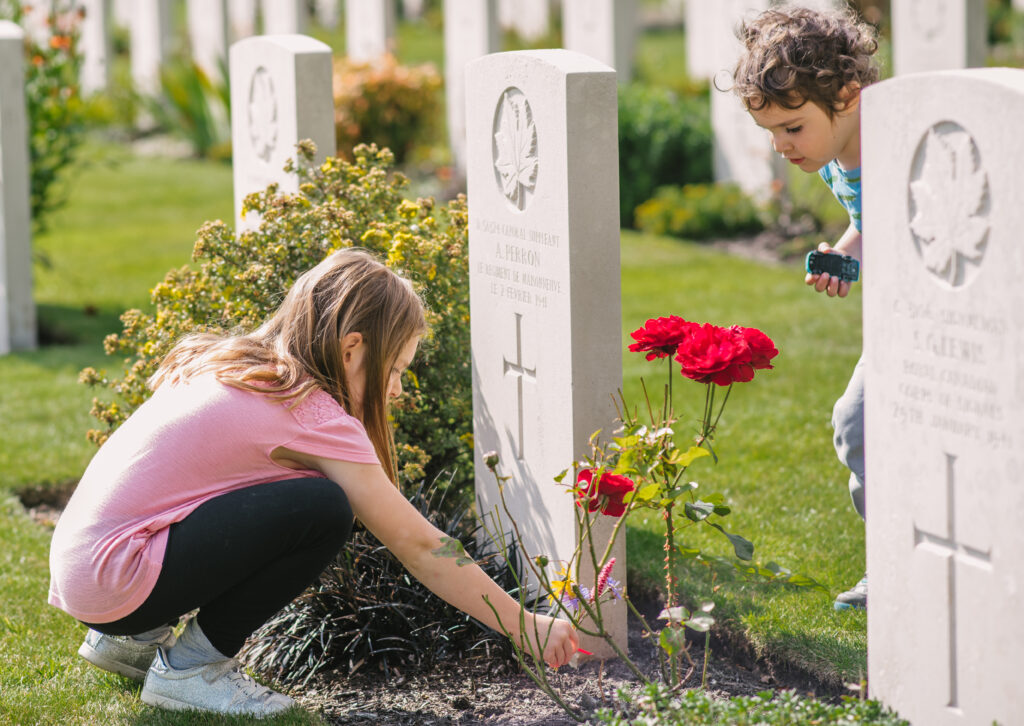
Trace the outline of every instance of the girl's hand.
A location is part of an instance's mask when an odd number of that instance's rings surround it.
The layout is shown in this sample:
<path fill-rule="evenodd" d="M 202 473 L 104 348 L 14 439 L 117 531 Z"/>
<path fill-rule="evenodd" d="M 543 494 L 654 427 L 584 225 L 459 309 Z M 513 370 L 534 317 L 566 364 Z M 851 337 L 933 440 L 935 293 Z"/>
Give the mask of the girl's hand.
<path fill-rule="evenodd" d="M 542 615 L 528 615 L 525 619 L 526 633 L 530 640 L 533 652 L 542 652 L 543 661 L 551 668 L 556 668 L 567 665 L 578 649 L 579 643 L 578 636 L 573 626 L 567 621 Z"/>

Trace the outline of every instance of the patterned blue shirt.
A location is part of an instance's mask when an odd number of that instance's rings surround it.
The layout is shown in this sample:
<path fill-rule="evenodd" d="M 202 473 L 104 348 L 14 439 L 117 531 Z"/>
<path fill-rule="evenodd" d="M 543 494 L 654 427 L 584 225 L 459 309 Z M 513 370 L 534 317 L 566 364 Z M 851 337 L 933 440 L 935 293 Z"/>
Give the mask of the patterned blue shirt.
<path fill-rule="evenodd" d="M 858 231 L 862 231 L 861 210 L 861 172 L 860 168 L 845 170 L 841 168 L 836 160 L 832 160 L 818 172 L 837 199 L 847 211 L 853 224 Z"/>

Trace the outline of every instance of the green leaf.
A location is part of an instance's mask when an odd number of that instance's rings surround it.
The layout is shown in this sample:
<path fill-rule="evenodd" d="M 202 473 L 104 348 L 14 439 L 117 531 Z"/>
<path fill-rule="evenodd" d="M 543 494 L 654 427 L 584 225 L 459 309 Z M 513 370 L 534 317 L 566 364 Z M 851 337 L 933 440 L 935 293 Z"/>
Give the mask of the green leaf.
<path fill-rule="evenodd" d="M 722 504 L 715 504 L 713 510 L 714 514 L 720 516 L 725 516 L 731 513 L 731 509 L 729 506 Z"/>
<path fill-rule="evenodd" d="M 711 455 L 709 451 L 697 446 L 693 446 L 683 454 L 677 450 L 673 451 L 670 457 L 671 463 L 686 467 L 697 459 Z"/>
<path fill-rule="evenodd" d="M 623 475 L 631 471 L 634 467 L 637 456 L 635 450 L 631 448 L 624 449 L 612 473 L 616 475 Z"/>
<path fill-rule="evenodd" d="M 567 468 L 562 471 L 556 476 L 554 478 L 555 483 L 561 483 L 570 470 Z"/>
<path fill-rule="evenodd" d="M 653 483 L 636 490 L 634 498 L 635 498 L 641 501 L 650 501 L 657 495 L 660 489 L 660 484 L 657 483 Z"/>
<path fill-rule="evenodd" d="M 685 516 L 695 522 L 703 521 L 714 512 L 714 505 L 699 500 L 695 502 L 685 502 L 684 507 Z"/>
<path fill-rule="evenodd" d="M 663 609 L 658 616 L 658 620 L 668 620 L 674 623 L 680 623 L 689 618 L 690 613 L 685 607 L 679 606 L 675 606 L 673 607 Z"/>
<path fill-rule="evenodd" d="M 701 554 L 701 550 L 698 548 L 694 548 L 688 547 L 684 545 L 680 545 L 676 550 L 685 558 L 695 558 Z"/>
<path fill-rule="evenodd" d="M 442 546 L 430 552 L 436 556 L 441 557 L 455 558 L 457 565 L 461 567 L 468 564 L 473 564 L 472 558 L 468 557 L 465 551 L 463 544 L 457 539 L 450 537 L 442 537 L 440 540 Z"/>
<path fill-rule="evenodd" d="M 669 627 L 662 630 L 659 636 L 659 643 L 669 656 L 673 655 L 677 652 L 681 652 L 686 650 L 685 632 L 680 628 L 673 628 Z"/>
<path fill-rule="evenodd" d="M 709 615 L 698 615 L 686 621 L 685 625 L 693 630 L 700 632 L 707 632 L 715 624 L 715 619 Z"/>
<path fill-rule="evenodd" d="M 729 533 L 724 528 L 717 524 L 713 523 L 707 523 L 711 526 L 717 529 L 727 537 L 733 546 L 736 557 L 742 560 L 748 561 L 752 559 L 754 549 L 754 545 L 747 539 L 739 535 Z"/>

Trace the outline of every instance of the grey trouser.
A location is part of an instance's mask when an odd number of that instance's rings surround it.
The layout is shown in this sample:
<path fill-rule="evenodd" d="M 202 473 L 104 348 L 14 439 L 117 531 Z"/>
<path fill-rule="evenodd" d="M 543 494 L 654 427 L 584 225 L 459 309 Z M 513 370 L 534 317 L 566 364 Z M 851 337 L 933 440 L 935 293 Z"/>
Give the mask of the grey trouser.
<path fill-rule="evenodd" d="M 863 356 L 857 362 L 845 391 L 834 405 L 832 421 L 834 432 L 834 445 L 839 460 L 850 469 L 849 488 L 854 507 L 861 517 L 865 519 L 865 490 L 864 419 L 864 393 Z"/>

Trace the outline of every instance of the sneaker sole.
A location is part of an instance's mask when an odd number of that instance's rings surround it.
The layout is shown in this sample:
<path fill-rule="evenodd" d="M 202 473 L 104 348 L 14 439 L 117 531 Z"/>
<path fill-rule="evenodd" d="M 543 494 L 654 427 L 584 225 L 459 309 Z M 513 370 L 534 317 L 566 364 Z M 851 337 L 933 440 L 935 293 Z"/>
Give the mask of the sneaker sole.
<path fill-rule="evenodd" d="M 855 610 L 866 611 L 866 605 L 859 605 L 848 603 L 838 602 L 834 602 L 834 610 L 842 612 L 842 611 Z"/>
<path fill-rule="evenodd" d="M 221 713 L 227 715 L 247 716 L 251 718 L 259 719 L 276 716 L 299 705 L 294 703 L 273 711 L 258 712 L 222 712 L 214 709 L 202 707 L 180 701 L 151 691 L 143 688 L 140 695 L 140 700 L 148 705 L 176 711 L 198 711 L 206 713 Z"/>
<path fill-rule="evenodd" d="M 146 672 L 132 666 L 106 657 L 95 649 L 87 642 L 83 642 L 78 651 L 79 655 L 94 666 L 109 672 L 115 673 L 139 682 L 144 681 Z"/>

